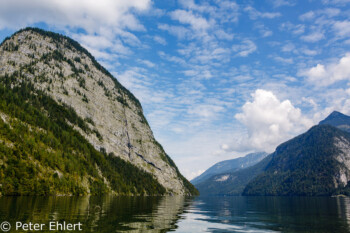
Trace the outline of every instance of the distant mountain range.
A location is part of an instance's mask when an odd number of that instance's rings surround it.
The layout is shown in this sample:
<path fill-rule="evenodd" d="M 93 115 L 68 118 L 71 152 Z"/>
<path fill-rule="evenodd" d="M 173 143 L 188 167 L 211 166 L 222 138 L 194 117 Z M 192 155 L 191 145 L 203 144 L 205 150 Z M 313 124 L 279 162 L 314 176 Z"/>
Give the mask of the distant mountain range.
<path fill-rule="evenodd" d="M 212 176 L 207 180 L 195 185 L 203 195 L 269 195 L 292 196 L 298 195 L 305 196 L 312 196 L 344 194 L 349 195 L 350 167 L 350 136 L 349 132 L 350 124 L 350 117 L 338 112 L 333 112 L 324 120 L 306 132 L 278 146 L 275 152 L 269 155 L 260 162 L 253 166 L 234 172 L 229 173 L 225 172 Z"/>
<path fill-rule="evenodd" d="M 243 191 L 246 186 L 253 178 L 262 173 L 271 160 L 272 156 L 268 155 L 259 162 L 254 165 L 250 166 L 246 168 L 230 172 L 227 172 L 211 176 L 203 181 L 194 185 L 199 191 L 202 195 L 241 195 Z"/>
<path fill-rule="evenodd" d="M 211 177 L 211 176 L 227 172 L 229 173 L 232 172 L 249 167 L 259 162 L 268 155 L 264 152 L 259 152 L 257 153 L 252 153 L 245 156 L 234 159 L 222 161 L 218 163 L 217 163 L 208 169 L 203 173 L 197 177 L 192 180 L 191 179 L 191 183 L 195 184 L 195 185 L 200 183 Z"/>

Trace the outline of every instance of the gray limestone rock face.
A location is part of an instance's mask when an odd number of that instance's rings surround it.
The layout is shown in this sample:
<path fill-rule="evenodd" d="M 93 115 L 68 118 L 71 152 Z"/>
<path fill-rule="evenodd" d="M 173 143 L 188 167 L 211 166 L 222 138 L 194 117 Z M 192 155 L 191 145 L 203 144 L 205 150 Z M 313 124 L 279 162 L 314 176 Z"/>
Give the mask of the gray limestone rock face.
<path fill-rule="evenodd" d="M 92 56 L 63 37 L 58 39 L 43 35 L 31 30 L 23 30 L 2 43 L 0 50 L 0 76 L 17 72 L 22 73 L 19 82 L 28 81 L 34 84 L 35 88 L 42 90 L 58 102 L 72 107 L 81 118 L 85 120 L 91 130 L 87 133 L 77 125 L 73 125 L 96 149 L 121 158 L 154 175 L 158 182 L 166 188 L 169 193 L 184 195 L 189 194 L 176 167 L 172 166 L 164 150 L 157 142 L 143 114 L 143 110 L 138 100 L 94 60 Z"/>

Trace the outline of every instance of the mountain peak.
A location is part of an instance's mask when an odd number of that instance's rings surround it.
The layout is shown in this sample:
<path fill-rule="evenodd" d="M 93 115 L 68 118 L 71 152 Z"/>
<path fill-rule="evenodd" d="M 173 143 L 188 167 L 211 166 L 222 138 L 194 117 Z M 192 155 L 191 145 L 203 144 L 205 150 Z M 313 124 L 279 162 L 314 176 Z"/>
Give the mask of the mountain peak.
<path fill-rule="evenodd" d="M 348 116 L 342 113 L 337 111 L 333 111 L 330 115 L 319 123 L 319 125 L 325 125 L 325 124 L 333 126 L 338 128 L 344 131 L 349 132 L 350 132 L 350 116 Z"/>
<path fill-rule="evenodd" d="M 70 51 L 80 56 L 85 56 L 91 61 L 89 65 L 93 66 L 100 72 L 104 75 L 108 76 L 114 83 L 115 87 L 121 91 L 126 95 L 142 110 L 142 107 L 138 99 L 127 89 L 122 85 L 119 82 L 111 73 L 100 64 L 97 61 L 93 55 L 86 49 L 75 40 L 67 36 L 63 35 L 59 33 L 48 31 L 39 28 L 33 27 L 27 27 L 14 33 L 11 37 L 7 37 L 0 45 L 0 46 L 4 46 L 8 42 L 18 49 L 22 44 L 30 44 L 33 49 L 33 45 L 46 46 L 46 48 L 42 48 L 43 53 L 49 54 L 51 50 L 60 54 L 67 58 L 65 55 L 66 51 Z M 31 56 L 34 54 L 31 48 L 25 48 L 25 56 Z M 33 50 L 37 50 L 36 46 Z M 75 60 L 72 57 L 71 60 Z"/>
<path fill-rule="evenodd" d="M 261 195 L 304 196 L 331 195 L 343 192 L 349 188 L 348 183 L 350 179 L 350 166 L 348 166 L 350 159 L 349 153 L 350 145 L 350 135 L 342 130 L 327 124 L 314 126 L 305 133 L 298 136 L 278 146 L 271 161 L 262 173 L 249 183 L 244 190 L 243 195 Z"/>
<path fill-rule="evenodd" d="M 0 83 L 11 84 L 11 87 L 20 87 L 24 83 L 33 87 L 34 91 L 40 91 L 57 104 L 75 112 L 78 120 L 68 120 L 71 125 L 75 129 L 98 151 L 118 157 L 125 161 L 150 174 L 165 188 L 168 193 L 179 194 L 187 194 L 196 193 L 195 188 L 182 176 L 174 163 L 155 139 L 144 115 L 141 105 L 135 96 L 123 86 L 102 66 L 96 60 L 90 53 L 77 42 L 66 36 L 36 28 L 24 28 L 2 42 L 0 46 L 0 71 L 4 75 L 0 77 Z"/>
<path fill-rule="evenodd" d="M 350 117 L 338 111 L 334 111 L 325 119 L 332 118 L 337 118 L 341 117 L 343 118 Z"/>

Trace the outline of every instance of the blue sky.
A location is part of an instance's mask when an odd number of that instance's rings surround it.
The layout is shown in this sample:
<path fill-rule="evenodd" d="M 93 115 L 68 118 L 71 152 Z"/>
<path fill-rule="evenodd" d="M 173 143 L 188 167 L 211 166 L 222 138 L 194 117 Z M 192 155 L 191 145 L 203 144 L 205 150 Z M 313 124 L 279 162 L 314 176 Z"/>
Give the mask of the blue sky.
<path fill-rule="evenodd" d="M 350 115 L 350 0 L 304 0 L 228 1 L 224 0 L 200 1 L 188 0 L 170 1 L 132 0 L 124 1 L 102 0 L 97 1 L 87 0 L 54 0 L 50 1 L 30 0 L 5 0 L 1 2 L 0 17 L 0 40 L 26 26 L 35 26 L 62 33 L 75 39 L 85 47 L 124 85 L 138 97 L 157 140 L 163 145 L 167 153 L 173 158 L 183 174 L 190 179 L 199 174 L 216 162 L 241 156 L 249 152 L 262 151 L 272 152 L 278 144 L 303 132 L 335 110 Z"/>

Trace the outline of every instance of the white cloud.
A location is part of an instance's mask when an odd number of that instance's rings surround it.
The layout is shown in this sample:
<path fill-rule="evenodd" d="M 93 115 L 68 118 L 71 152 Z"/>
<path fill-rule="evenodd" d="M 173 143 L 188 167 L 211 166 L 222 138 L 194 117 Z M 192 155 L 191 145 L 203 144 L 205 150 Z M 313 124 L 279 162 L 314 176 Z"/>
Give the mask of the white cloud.
<path fill-rule="evenodd" d="M 325 4 L 329 4 L 340 5 L 344 5 L 348 3 L 350 3 L 350 0 L 323 0 L 322 2 Z"/>
<path fill-rule="evenodd" d="M 247 6 L 247 7 L 243 9 L 245 10 L 243 11 L 248 12 L 250 18 L 254 20 L 260 18 L 265 18 L 272 19 L 278 17 L 282 16 L 281 15 L 279 12 L 260 12 L 254 8 L 250 6 Z"/>
<path fill-rule="evenodd" d="M 302 97 L 302 101 L 309 105 L 314 109 L 317 110 L 318 106 L 318 105 L 313 98 L 309 97 Z"/>
<path fill-rule="evenodd" d="M 318 11 L 320 12 L 320 13 L 325 15 L 329 17 L 333 17 L 337 16 L 342 12 L 337 8 L 327 8 L 323 10 Z"/>
<path fill-rule="evenodd" d="M 301 53 L 306 54 L 304 55 L 312 56 L 316 55 L 320 53 L 320 51 L 315 50 L 311 50 L 307 48 L 303 47 L 305 48 L 302 48 L 300 49 Z"/>
<path fill-rule="evenodd" d="M 162 45 L 167 45 L 167 44 L 166 40 L 162 37 L 158 36 L 154 36 L 154 38 L 153 39 L 157 42 Z"/>
<path fill-rule="evenodd" d="M 157 65 L 152 62 L 148 60 L 146 60 L 138 59 L 138 62 L 142 64 L 143 64 L 149 68 L 153 68 Z"/>
<path fill-rule="evenodd" d="M 311 121 L 302 115 L 300 108 L 295 108 L 289 100 L 280 101 L 272 92 L 260 89 L 258 89 L 252 94 L 253 100 L 252 102 L 248 101 L 243 105 L 242 110 L 243 112 L 235 115 L 235 118 L 245 125 L 248 131 L 248 136 L 239 143 L 237 143 L 231 146 L 231 150 L 255 150 L 271 152 L 275 149 L 276 146 L 288 139 L 302 132 L 312 125 Z"/>
<path fill-rule="evenodd" d="M 200 175 L 206 170 L 203 169 L 202 169 L 195 171 L 191 171 L 187 172 L 186 178 L 189 180 L 191 180 Z"/>
<path fill-rule="evenodd" d="M 208 70 L 203 66 L 197 66 L 199 67 L 194 67 L 194 69 L 191 69 L 183 71 L 183 73 L 187 76 L 195 77 L 198 80 L 205 79 L 209 79 L 213 77 L 213 76 L 209 70 Z"/>
<path fill-rule="evenodd" d="M 316 42 L 321 40 L 325 37 L 323 33 L 318 31 L 314 31 L 316 32 L 313 32 L 307 35 L 301 37 L 301 39 L 307 42 Z"/>
<path fill-rule="evenodd" d="M 274 56 L 273 59 L 279 62 L 289 64 L 293 64 L 294 62 L 292 58 L 285 58 L 278 56 Z"/>
<path fill-rule="evenodd" d="M 289 6 L 291 6 L 295 5 L 295 0 L 271 0 L 273 5 L 274 5 L 274 7 Z"/>
<path fill-rule="evenodd" d="M 174 109 L 164 106 L 162 109 L 158 108 L 157 108 L 146 115 L 149 122 L 152 126 L 152 129 L 162 129 L 166 128 L 167 130 L 176 131 L 176 130 L 171 129 L 175 126 L 173 126 L 173 122 L 176 118 L 176 116 L 178 113 Z"/>
<path fill-rule="evenodd" d="M 209 14 L 211 18 L 215 19 L 221 23 L 232 22 L 236 22 L 238 21 L 239 11 L 239 5 L 235 2 L 229 0 L 225 0 L 215 1 L 210 4 L 206 2 L 202 1 L 200 4 L 196 4 L 193 0 L 179 0 L 180 4 L 184 7 L 193 11 L 197 11 L 197 12 Z"/>
<path fill-rule="evenodd" d="M 86 45 L 82 45 L 97 59 L 99 59 L 103 61 L 107 61 L 112 62 L 118 59 L 118 55 L 109 53 L 96 49 L 93 48 Z"/>
<path fill-rule="evenodd" d="M 176 10 L 172 12 L 171 11 L 170 15 L 172 19 L 177 20 L 181 23 L 185 24 L 189 24 L 195 30 L 205 30 L 210 27 L 210 25 L 206 19 L 200 16 L 196 15 L 192 12 L 190 11 L 180 10 Z"/>
<path fill-rule="evenodd" d="M 336 33 L 339 37 L 350 37 L 350 21 L 346 20 L 344 21 L 337 21 L 333 24 L 333 28 Z"/>
<path fill-rule="evenodd" d="M 123 44 L 120 39 L 109 39 L 105 36 L 97 35 L 95 35 L 73 34 L 72 37 L 76 40 L 78 41 L 86 48 L 95 56 L 99 58 L 105 59 L 106 56 L 115 58 L 116 54 L 123 55 L 127 55 L 132 53 L 130 49 Z M 115 52 L 115 54 L 105 52 L 106 49 L 110 49 L 111 51 Z M 113 60 L 111 59 L 106 59 L 108 60 Z"/>
<path fill-rule="evenodd" d="M 151 0 L 134 0 L 124 1 L 102 0 L 98 1 L 90 0 L 52 0 L 48 1 L 34 0 L 29 1 L 23 0 L 5 0 L 1 2 L 0 15 L 0 29 L 9 28 L 15 30 L 38 23 L 45 23 L 52 29 L 65 31 L 67 35 L 72 37 L 77 40 L 95 56 L 102 62 L 107 60 L 118 65 L 117 59 L 123 56 L 133 54 L 128 45 L 141 47 L 141 43 L 135 35 L 127 30 L 138 31 L 145 31 L 144 27 L 137 18 L 136 14 L 142 12 L 148 11 L 151 7 Z"/>
<path fill-rule="evenodd" d="M 339 15 L 341 11 L 339 9 L 335 8 L 327 8 L 323 9 L 315 11 L 309 11 L 299 16 L 299 19 L 303 21 L 312 20 L 313 20 L 318 16 L 322 15 L 327 17 L 330 18 L 334 17 Z"/>
<path fill-rule="evenodd" d="M 284 45 L 283 44 L 282 51 L 285 52 L 291 52 L 295 50 L 295 45 L 292 43 L 288 43 Z"/>
<path fill-rule="evenodd" d="M 124 1 L 102 0 L 98 1 L 90 0 L 77 0 L 73 1 L 69 0 L 52 0 L 48 1 L 34 0 L 30 1 L 24 0 L 4 0 L 1 2 L 0 15 L 0 29 L 5 27 L 10 28 L 17 29 L 33 23 L 45 22 L 60 28 L 70 27 L 71 28 L 83 28 L 90 34 L 97 32 L 107 28 L 111 29 L 116 28 L 128 28 L 134 30 L 144 30 L 144 28 L 133 14 L 131 14 L 130 10 L 143 11 L 149 9 L 151 1 L 149 0 L 132 0 Z"/>
<path fill-rule="evenodd" d="M 172 56 L 163 52 L 164 51 L 159 51 L 158 54 L 161 58 L 171 62 L 176 63 L 181 65 L 185 65 L 186 63 L 186 61 L 185 60 L 181 58 L 176 56 Z"/>
<path fill-rule="evenodd" d="M 162 30 L 167 31 L 171 34 L 175 36 L 179 39 L 184 39 L 190 35 L 190 30 L 182 26 L 176 26 L 165 24 L 160 24 L 159 23 L 158 28 Z"/>
<path fill-rule="evenodd" d="M 188 111 L 189 114 L 198 116 L 199 117 L 205 119 L 210 119 L 214 117 L 219 113 L 225 110 L 225 109 L 223 106 L 207 104 L 198 104 L 200 105 L 193 106 L 192 105 Z"/>
<path fill-rule="evenodd" d="M 297 54 L 303 54 L 309 56 L 313 56 L 318 54 L 322 51 L 320 49 L 318 50 L 312 50 L 305 46 L 299 47 L 301 46 L 297 47 L 296 46 L 294 43 L 289 42 L 285 44 L 282 47 L 281 51 L 283 52 Z"/>
<path fill-rule="evenodd" d="M 230 33 L 228 33 L 221 29 L 220 29 L 216 31 L 215 32 L 215 36 L 216 34 L 217 38 L 227 40 L 229 41 L 233 39 L 234 37 L 234 35 Z"/>
<path fill-rule="evenodd" d="M 239 10 L 239 6 L 236 2 L 229 0 L 220 0 L 222 1 L 217 1 L 218 7 L 211 15 L 222 23 L 231 22 L 238 22 Z"/>
<path fill-rule="evenodd" d="M 314 85 L 319 86 L 327 86 L 332 84 L 338 81 L 345 80 L 350 80 L 350 53 L 347 53 L 346 55 L 339 60 L 339 62 L 335 63 L 327 64 L 329 65 L 317 64 L 316 66 L 306 70 L 300 72 L 301 75 L 307 77 L 308 81 Z"/>
<path fill-rule="evenodd" d="M 308 12 L 303 14 L 299 16 L 299 19 L 303 21 L 305 20 L 309 20 L 313 19 L 316 15 L 315 12 L 311 11 Z"/>
<path fill-rule="evenodd" d="M 155 104 L 164 103 L 171 94 L 161 90 L 155 91 L 152 84 L 153 84 L 152 79 L 149 78 L 145 69 L 137 67 L 133 67 L 121 73 L 113 73 L 118 80 L 123 85 L 128 89 L 140 100 L 141 100 L 142 104 Z"/>
<path fill-rule="evenodd" d="M 189 9 L 194 10 L 201 12 L 207 12 L 211 10 L 212 6 L 207 5 L 203 6 L 205 5 L 199 5 L 194 2 L 194 0 L 179 0 L 179 3 L 184 7 Z"/>
<path fill-rule="evenodd" d="M 296 25 L 289 22 L 285 22 L 287 23 L 282 23 L 280 27 L 281 30 L 289 31 L 296 35 L 298 35 L 304 33 L 305 29 L 305 25 L 301 24 L 296 24 Z"/>
<path fill-rule="evenodd" d="M 256 28 L 257 28 L 262 36 L 263 37 L 268 37 L 272 35 L 273 33 L 272 31 L 267 28 L 264 24 L 260 23 L 257 23 L 253 26 Z"/>
<path fill-rule="evenodd" d="M 245 57 L 254 52 L 258 49 L 257 48 L 256 44 L 252 41 L 248 39 L 247 39 L 243 41 L 242 44 L 237 45 L 233 45 L 232 48 L 233 52 L 236 52 L 238 56 Z"/>
<path fill-rule="evenodd" d="M 105 49 L 112 46 L 113 44 L 110 40 L 102 36 L 98 35 L 83 35 L 79 34 L 72 37 L 75 37 L 73 38 L 79 40 L 81 43 L 87 46 L 92 47 L 98 49 Z"/>
<path fill-rule="evenodd" d="M 264 30 L 266 31 L 261 31 L 262 35 L 262 37 L 267 37 L 272 36 L 273 32 L 269 30 Z"/>

